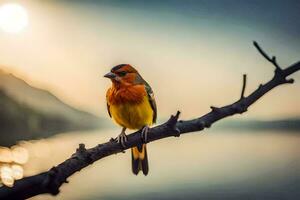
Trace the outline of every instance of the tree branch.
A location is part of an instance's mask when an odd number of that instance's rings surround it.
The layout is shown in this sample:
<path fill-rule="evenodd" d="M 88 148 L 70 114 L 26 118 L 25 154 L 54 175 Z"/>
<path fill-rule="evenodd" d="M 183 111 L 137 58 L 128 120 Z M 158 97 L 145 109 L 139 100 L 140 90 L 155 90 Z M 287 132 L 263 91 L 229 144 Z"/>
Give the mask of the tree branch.
<path fill-rule="evenodd" d="M 59 193 L 59 189 L 61 185 L 67 182 L 67 178 L 96 161 L 110 155 L 122 152 L 125 150 L 143 143 L 140 130 L 129 135 L 126 144 L 126 148 L 122 148 L 113 138 L 108 142 L 100 144 L 95 147 L 88 149 L 85 148 L 84 144 L 80 144 L 79 147 L 71 157 L 55 167 L 52 168 L 48 171 L 16 181 L 14 187 L 11 188 L 4 186 L 0 188 L 0 199 L 24 199 L 41 194 L 48 193 L 55 195 Z M 178 119 L 180 114 L 179 110 L 176 115 L 172 115 L 168 121 L 149 130 L 148 138 L 148 142 L 150 142 L 164 138 L 173 136 L 177 137 L 183 134 L 202 130 L 211 126 L 215 122 L 226 117 L 236 114 L 241 114 L 247 111 L 248 107 L 254 103 L 268 92 L 279 85 L 287 83 L 293 83 L 294 79 L 287 79 L 287 77 L 300 69 L 300 61 L 292 65 L 285 69 L 281 69 L 277 63 L 275 57 L 270 58 L 260 47 L 256 41 L 254 45 L 261 54 L 265 58 L 276 67 L 274 77 L 266 83 L 261 85 L 247 97 L 244 97 L 244 95 L 246 84 L 246 75 L 243 76 L 243 86 L 241 96 L 239 100 L 229 105 L 222 107 L 211 107 L 212 111 L 199 118 L 183 121 Z"/>

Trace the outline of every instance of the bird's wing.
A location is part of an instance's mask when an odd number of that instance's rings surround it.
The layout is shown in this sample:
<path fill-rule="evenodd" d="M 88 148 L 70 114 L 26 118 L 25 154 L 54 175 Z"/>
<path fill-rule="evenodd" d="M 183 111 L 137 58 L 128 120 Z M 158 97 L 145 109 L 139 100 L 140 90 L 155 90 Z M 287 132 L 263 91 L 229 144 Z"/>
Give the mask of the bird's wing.
<path fill-rule="evenodd" d="M 156 102 L 155 100 L 153 91 L 149 84 L 145 81 L 144 83 L 146 91 L 147 91 L 148 99 L 150 104 L 153 111 L 153 123 L 155 123 L 157 118 L 157 109 Z"/>
<path fill-rule="evenodd" d="M 157 118 L 157 108 L 155 100 L 153 91 L 149 84 L 144 80 L 140 74 L 138 74 L 135 81 L 136 84 L 140 84 L 144 85 L 145 89 L 146 90 L 149 102 L 153 111 L 153 118 L 152 122 L 155 123 Z"/>
<path fill-rule="evenodd" d="M 107 102 L 107 110 L 110 117 L 112 117 L 111 114 L 110 110 L 110 106 Z"/>

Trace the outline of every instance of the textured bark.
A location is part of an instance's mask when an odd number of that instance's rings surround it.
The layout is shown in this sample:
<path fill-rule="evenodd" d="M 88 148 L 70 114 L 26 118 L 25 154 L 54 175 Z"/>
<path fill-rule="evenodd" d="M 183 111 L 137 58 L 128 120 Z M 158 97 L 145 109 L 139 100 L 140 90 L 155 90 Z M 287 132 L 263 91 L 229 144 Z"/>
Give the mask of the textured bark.
<path fill-rule="evenodd" d="M 124 148 L 112 138 L 109 142 L 101 144 L 89 149 L 85 148 L 84 144 L 80 144 L 79 147 L 71 157 L 55 167 L 46 172 L 42 173 L 16 181 L 14 187 L 10 188 L 4 186 L 0 188 L 0 199 L 24 199 L 41 194 L 48 193 L 54 195 L 59 194 L 59 189 L 62 184 L 67 183 L 67 178 L 89 165 L 107 156 L 122 152 L 125 150 L 143 143 L 141 136 L 141 132 L 137 131 L 129 135 L 126 144 L 126 148 Z M 148 142 L 150 142 L 164 138 L 173 136 L 177 137 L 183 134 L 202 130 L 209 127 L 215 122 L 226 117 L 236 114 L 241 114 L 247 111 L 248 107 L 254 103 L 265 94 L 277 86 L 288 83 L 290 84 L 295 81 L 292 79 L 287 79 L 287 77 L 300 69 L 300 61 L 284 69 L 283 69 L 277 64 L 276 57 L 269 57 L 259 46 L 255 41 L 254 45 L 260 53 L 265 58 L 275 66 L 275 72 L 273 78 L 265 84 L 261 84 L 258 88 L 249 95 L 245 97 L 246 79 L 246 74 L 243 78 L 243 85 L 240 99 L 229 105 L 222 107 L 211 107 L 211 111 L 203 116 L 195 119 L 183 121 L 177 121 L 180 114 L 179 110 L 174 116 L 172 115 L 168 121 L 149 130 L 148 138 Z"/>

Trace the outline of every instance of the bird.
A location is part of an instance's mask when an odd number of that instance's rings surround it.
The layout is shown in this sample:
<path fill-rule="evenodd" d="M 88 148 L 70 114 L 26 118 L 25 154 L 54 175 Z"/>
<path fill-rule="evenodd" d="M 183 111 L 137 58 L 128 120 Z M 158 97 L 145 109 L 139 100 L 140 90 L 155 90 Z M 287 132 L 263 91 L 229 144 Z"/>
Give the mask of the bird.
<path fill-rule="evenodd" d="M 107 108 L 109 116 L 120 126 L 122 127 L 121 133 L 117 136 L 116 140 L 122 147 L 126 148 L 127 137 L 125 133 L 126 129 L 137 130 L 141 130 L 141 137 L 144 143 L 132 148 L 131 149 L 132 171 L 136 176 L 141 170 L 145 176 L 148 174 L 149 170 L 148 158 L 146 145 L 148 137 L 148 133 L 151 125 L 155 124 L 157 117 L 157 107 L 152 88 L 150 86 L 143 78 L 136 69 L 129 64 L 120 64 L 113 67 L 110 72 L 104 75 L 104 77 L 109 78 L 112 83 L 111 87 L 107 90 L 106 94 Z"/>

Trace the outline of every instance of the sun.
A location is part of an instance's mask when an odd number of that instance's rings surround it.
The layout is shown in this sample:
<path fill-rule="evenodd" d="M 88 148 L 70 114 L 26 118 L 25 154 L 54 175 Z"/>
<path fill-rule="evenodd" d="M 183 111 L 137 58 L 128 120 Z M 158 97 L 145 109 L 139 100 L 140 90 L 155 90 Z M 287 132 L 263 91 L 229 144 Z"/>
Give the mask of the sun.
<path fill-rule="evenodd" d="M 17 33 L 22 31 L 28 24 L 28 15 L 26 9 L 19 4 L 13 3 L 8 3 L 10 4 L 5 4 L 0 7 L 0 28 L 4 31 L 10 33 Z"/>

